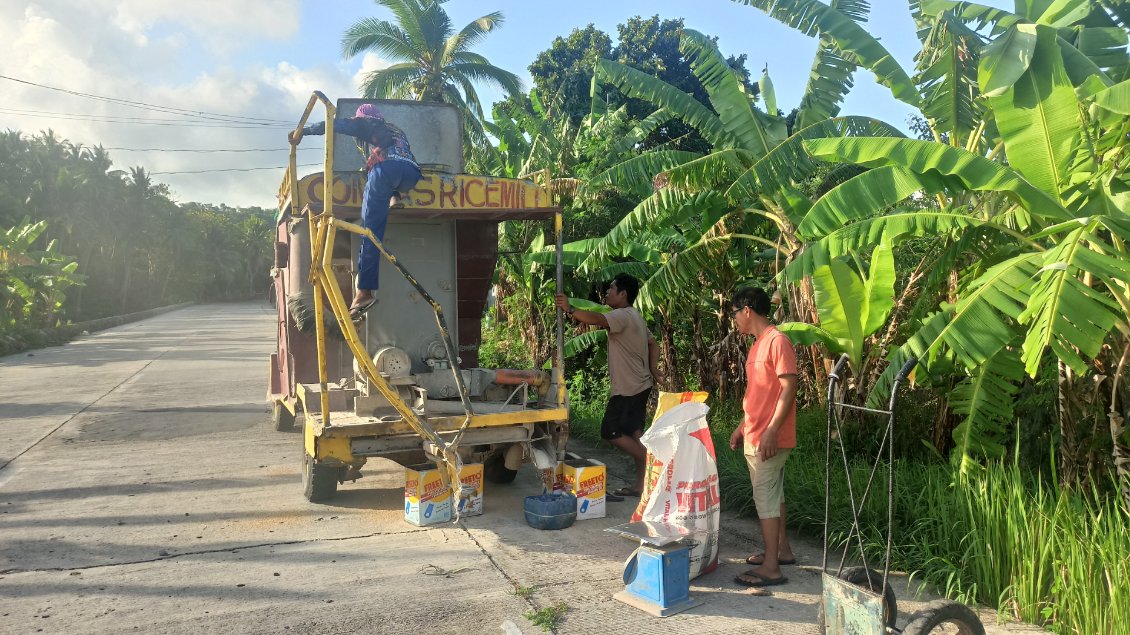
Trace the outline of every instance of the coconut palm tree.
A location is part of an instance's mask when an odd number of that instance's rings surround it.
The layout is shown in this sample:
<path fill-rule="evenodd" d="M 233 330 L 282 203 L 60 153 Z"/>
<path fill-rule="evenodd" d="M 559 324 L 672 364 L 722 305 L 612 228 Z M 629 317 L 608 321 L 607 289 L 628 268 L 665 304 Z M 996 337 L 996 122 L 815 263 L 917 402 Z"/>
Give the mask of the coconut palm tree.
<path fill-rule="evenodd" d="M 367 52 L 373 52 L 394 62 L 390 67 L 368 73 L 362 84 L 362 95 L 372 98 L 395 98 L 456 104 L 464 113 L 465 128 L 473 141 L 485 138 L 482 127 L 483 109 L 475 88 L 475 83 L 482 82 L 499 87 L 508 95 L 522 94 L 522 82 L 518 76 L 491 64 L 486 58 L 469 50 L 487 35 L 502 25 L 504 18 L 500 11 L 486 14 L 456 31 L 443 5 L 444 0 L 376 0 L 394 14 L 394 21 L 365 18 L 349 26 L 342 39 L 342 53 L 348 59 Z"/>

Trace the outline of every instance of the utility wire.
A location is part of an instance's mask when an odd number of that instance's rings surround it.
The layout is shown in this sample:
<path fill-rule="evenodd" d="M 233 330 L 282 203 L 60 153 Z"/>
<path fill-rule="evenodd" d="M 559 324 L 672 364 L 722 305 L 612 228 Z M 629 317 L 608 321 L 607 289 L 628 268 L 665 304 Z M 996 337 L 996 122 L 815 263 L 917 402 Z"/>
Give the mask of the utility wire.
<path fill-rule="evenodd" d="M 0 79 L 89 99 L 113 103 L 129 107 L 173 114 L 189 115 L 194 117 L 232 123 L 258 123 L 258 125 L 294 125 L 284 120 L 251 117 L 180 108 L 110 97 L 66 89 L 42 84 L 5 75 L 0 75 Z"/>
<path fill-rule="evenodd" d="M 86 115 L 71 113 L 62 113 L 38 111 L 24 111 L 16 109 L 0 108 L 0 113 L 7 114 L 14 114 L 27 117 L 49 118 L 49 119 L 108 123 L 152 125 L 180 127 L 238 129 L 256 129 L 276 131 L 280 129 L 293 128 L 289 125 L 279 124 L 261 124 L 232 121 L 228 123 L 187 119 L 168 119 L 156 118 Z"/>
<path fill-rule="evenodd" d="M 138 152 L 167 152 L 174 153 L 178 152 L 189 153 L 238 153 L 261 152 L 272 152 L 287 151 L 286 147 L 278 148 L 236 149 L 181 149 L 159 148 L 135 148 L 113 147 L 103 147 L 104 150 L 113 151 Z M 323 151 L 323 149 L 318 147 L 298 147 L 297 151 Z"/>
<path fill-rule="evenodd" d="M 264 170 L 283 170 L 288 168 L 288 166 L 279 166 L 277 167 L 236 168 L 211 169 L 192 171 L 166 171 L 148 172 L 149 175 L 191 174 L 211 173 L 220 172 L 244 172 Z M 311 167 L 325 165 L 322 163 L 310 163 L 306 164 L 299 164 L 295 167 Z"/>

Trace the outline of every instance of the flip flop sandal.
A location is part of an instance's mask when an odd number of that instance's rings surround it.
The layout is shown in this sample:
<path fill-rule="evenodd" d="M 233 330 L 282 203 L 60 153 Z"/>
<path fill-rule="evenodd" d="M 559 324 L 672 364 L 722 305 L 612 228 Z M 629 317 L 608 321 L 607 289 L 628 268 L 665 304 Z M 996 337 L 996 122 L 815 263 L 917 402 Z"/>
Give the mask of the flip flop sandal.
<path fill-rule="evenodd" d="M 377 299 L 373 298 L 372 300 L 365 304 L 350 308 L 350 317 L 352 321 L 360 321 L 369 310 L 377 303 Z"/>
<path fill-rule="evenodd" d="M 745 559 L 745 563 L 749 565 L 755 566 L 763 564 L 764 560 L 764 553 L 754 554 L 749 556 Z M 779 559 L 778 562 L 781 565 L 793 565 L 797 562 L 795 558 L 789 559 Z"/>
<path fill-rule="evenodd" d="M 622 497 L 640 497 L 643 492 L 635 491 L 627 487 L 623 487 L 611 493 L 615 496 Z"/>
<path fill-rule="evenodd" d="M 781 585 L 788 583 L 788 578 L 783 576 L 779 578 L 768 578 L 756 573 L 752 569 L 741 575 L 735 577 L 734 580 L 736 584 L 747 587 L 763 587 Z M 744 580 L 742 576 L 756 579 L 757 581 Z"/>

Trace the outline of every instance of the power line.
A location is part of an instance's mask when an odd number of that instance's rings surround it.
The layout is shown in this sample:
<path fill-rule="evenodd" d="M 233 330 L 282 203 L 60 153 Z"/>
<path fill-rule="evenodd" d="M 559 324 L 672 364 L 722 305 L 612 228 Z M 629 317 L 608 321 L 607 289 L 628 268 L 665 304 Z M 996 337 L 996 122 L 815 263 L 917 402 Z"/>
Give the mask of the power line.
<path fill-rule="evenodd" d="M 134 148 L 112 147 L 103 147 L 103 150 L 141 152 L 169 152 L 174 153 L 178 152 L 191 153 L 237 153 L 260 152 L 273 152 L 286 151 L 288 148 L 269 148 L 247 149 L 181 149 L 159 148 Z M 298 147 L 297 151 L 323 151 L 323 149 L 318 147 Z"/>
<path fill-rule="evenodd" d="M 274 130 L 292 128 L 291 125 L 250 123 L 232 121 L 228 123 L 187 119 L 167 119 L 155 118 L 89 115 L 73 113 L 63 113 L 0 108 L 0 113 L 61 120 L 80 121 L 103 123 L 153 125 L 179 127 Z"/>
<path fill-rule="evenodd" d="M 250 124 L 258 122 L 259 125 L 293 125 L 283 120 L 253 117 L 180 108 L 99 95 L 56 87 L 4 75 L 0 75 L 1 79 L 84 98 L 112 103 L 129 107 L 173 114 L 189 115 L 198 118 L 235 123 L 246 123 Z"/>
<path fill-rule="evenodd" d="M 236 168 L 211 169 L 192 171 L 168 171 L 148 172 L 149 175 L 191 174 L 211 173 L 220 172 L 244 172 L 264 170 L 284 170 L 289 166 L 279 166 L 277 167 Z M 322 163 L 310 163 L 306 164 L 299 164 L 295 167 L 311 167 L 325 165 Z"/>

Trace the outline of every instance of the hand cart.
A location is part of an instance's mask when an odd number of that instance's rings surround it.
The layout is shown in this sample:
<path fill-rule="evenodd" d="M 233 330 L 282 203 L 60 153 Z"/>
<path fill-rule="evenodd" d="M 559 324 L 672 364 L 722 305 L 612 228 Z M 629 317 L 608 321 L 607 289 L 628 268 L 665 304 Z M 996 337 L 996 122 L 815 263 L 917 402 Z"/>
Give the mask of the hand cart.
<path fill-rule="evenodd" d="M 917 364 L 917 358 L 910 358 L 899 371 L 892 385 L 887 410 L 882 410 L 851 404 L 836 399 L 850 358 L 844 354 L 838 361 L 829 377 L 827 408 L 824 533 L 823 540 L 822 573 L 823 592 L 818 615 L 821 633 L 863 635 L 949 633 L 960 635 L 984 635 L 984 628 L 976 614 L 966 606 L 949 600 L 938 600 L 917 613 L 903 629 L 895 628 L 898 616 L 896 597 L 888 581 L 892 547 L 894 476 L 893 469 L 893 435 L 896 418 L 895 407 L 899 387 Z M 860 412 L 862 416 L 885 417 L 886 422 L 866 485 L 858 498 L 843 438 L 842 415 L 846 411 Z M 886 549 L 881 573 L 869 566 L 861 529 L 861 516 L 884 458 L 886 450 L 887 510 Z M 829 565 L 829 534 L 832 481 L 833 439 L 835 439 L 844 472 L 852 522 L 843 544 L 843 553 L 834 572 Z M 848 566 L 848 555 L 853 549 L 861 566 Z"/>

